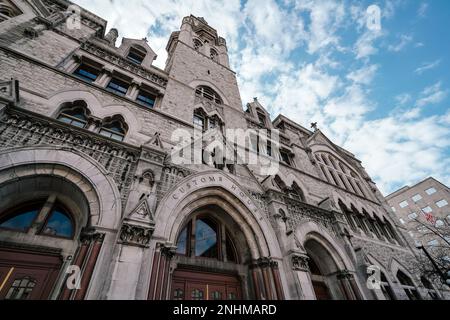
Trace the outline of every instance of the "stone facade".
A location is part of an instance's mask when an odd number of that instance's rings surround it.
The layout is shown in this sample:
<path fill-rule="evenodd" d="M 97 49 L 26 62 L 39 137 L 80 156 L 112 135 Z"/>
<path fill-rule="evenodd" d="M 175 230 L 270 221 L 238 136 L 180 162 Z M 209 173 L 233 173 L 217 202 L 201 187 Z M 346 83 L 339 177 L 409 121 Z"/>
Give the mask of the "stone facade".
<path fill-rule="evenodd" d="M 417 253 L 412 241 L 359 161 L 353 154 L 336 145 L 315 126 L 313 132 L 280 115 L 273 121 L 256 98 L 243 109 L 235 73 L 230 69 L 226 41 L 202 18 L 191 16 L 183 18 L 180 30 L 172 33 L 167 45 L 168 57 L 164 71 L 152 65 L 156 56 L 146 39 L 123 39 L 121 46 L 116 47 L 117 29 L 105 33 L 106 21 L 66 0 L 7 0 L 15 9 L 0 25 L 0 251 L 0 283 L 6 283 L 0 291 L 0 298 L 17 297 L 14 281 L 24 276 L 12 267 L 18 261 L 29 261 L 27 283 L 34 283 L 27 298 L 76 299 L 383 299 L 431 298 L 429 291 L 444 299 L 448 292 L 424 286 L 419 275 L 409 268 Z M 177 129 L 196 133 L 200 120 L 211 140 L 230 129 L 266 129 L 274 136 L 279 131 L 279 145 L 273 140 L 268 158 L 277 163 L 279 169 L 271 175 L 262 174 L 257 166 L 240 162 L 181 164 L 173 160 L 180 151 L 173 135 Z M 54 225 L 56 238 L 46 233 L 56 208 L 64 208 L 65 224 L 72 226 L 70 236 Z M 37 215 L 25 228 L 17 229 L 25 212 Z M 373 277 L 381 287 L 370 288 L 367 271 L 372 267 L 378 270 Z M 71 288 L 71 271 L 79 269 L 79 285 Z M 201 251 L 202 236 L 214 240 L 207 250 Z M 38 211 L 22 211 L 37 205 Z M 45 275 L 47 286 L 39 284 Z M 198 278 L 205 282 L 195 288 Z"/>

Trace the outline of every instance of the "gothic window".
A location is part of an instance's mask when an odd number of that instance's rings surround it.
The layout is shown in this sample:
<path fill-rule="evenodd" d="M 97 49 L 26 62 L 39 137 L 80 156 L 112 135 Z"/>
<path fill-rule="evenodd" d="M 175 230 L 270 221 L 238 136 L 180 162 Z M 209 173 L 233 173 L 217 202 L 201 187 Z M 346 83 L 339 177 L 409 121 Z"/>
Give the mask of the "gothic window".
<path fill-rule="evenodd" d="M 127 131 L 127 127 L 126 125 L 122 120 L 114 118 L 110 120 L 105 122 L 101 128 L 99 132 L 100 135 L 119 141 L 123 141 Z"/>
<path fill-rule="evenodd" d="M 75 106 L 67 108 L 62 109 L 57 119 L 68 124 L 81 128 L 86 128 L 88 121 L 87 114 L 87 110 L 81 105 L 75 105 Z"/>
<path fill-rule="evenodd" d="M 148 91 L 147 91 L 144 89 L 140 89 L 136 99 L 136 101 L 140 104 L 149 108 L 153 108 L 155 104 L 156 98 L 156 96 Z"/>
<path fill-rule="evenodd" d="M 211 59 L 217 62 L 218 62 L 218 55 L 217 51 L 213 50 L 215 49 L 210 49 L 210 55 Z"/>
<path fill-rule="evenodd" d="M 18 278 L 20 279 L 15 279 L 13 283 L 5 297 L 6 300 L 26 300 L 30 298 L 32 292 L 36 285 L 36 280 L 32 278 L 27 276 L 28 277 Z"/>
<path fill-rule="evenodd" d="M 214 219 L 207 216 L 194 216 L 186 225 L 179 234 L 177 241 L 177 246 L 176 253 L 179 255 L 201 258 L 218 259 L 216 260 L 238 263 L 238 257 L 235 244 L 230 234 L 226 229 L 224 225 Z"/>
<path fill-rule="evenodd" d="M 135 46 L 133 47 L 131 47 L 128 53 L 127 58 L 130 61 L 136 64 L 141 65 L 146 55 L 146 51 L 144 48 Z"/>
<path fill-rule="evenodd" d="M 195 111 L 193 117 L 193 123 L 195 128 L 200 129 L 203 131 L 205 131 L 206 127 L 206 121 L 205 116 L 201 113 L 197 111 Z"/>
<path fill-rule="evenodd" d="M 207 99 L 214 102 L 218 104 L 222 104 L 222 100 L 218 94 L 211 88 L 207 86 L 198 86 L 195 91 L 196 95 Z"/>
<path fill-rule="evenodd" d="M 83 62 L 74 72 L 74 75 L 83 80 L 89 82 L 94 82 L 99 76 L 101 72 L 101 68 L 98 67 L 93 65 L 89 64 Z"/>
<path fill-rule="evenodd" d="M 58 202 L 54 196 L 50 196 L 46 199 L 31 202 L 20 205 L 13 209 L 0 215 L 0 228 L 23 232 L 28 232 L 35 221 L 39 220 L 44 221 L 43 226 L 36 232 L 41 235 L 50 236 L 72 239 L 74 235 L 74 223 L 71 214 L 62 204 Z"/>
<path fill-rule="evenodd" d="M 213 130 L 217 128 L 221 129 L 222 128 L 222 124 L 219 118 L 215 115 L 208 117 L 206 113 L 200 108 L 194 111 L 193 118 L 193 123 L 195 128 L 204 131 L 209 130 Z"/>
<path fill-rule="evenodd" d="M 400 270 L 397 273 L 397 278 L 399 281 L 401 286 L 410 300 L 421 300 L 421 296 L 419 294 L 410 277 L 408 277 L 405 273 Z"/>
<path fill-rule="evenodd" d="M 22 13 L 12 2 L 5 0 L 1 0 L 0 3 L 0 22 L 4 21 L 22 14 Z"/>
<path fill-rule="evenodd" d="M 194 39 L 193 41 L 194 49 L 197 51 L 201 50 L 200 49 L 203 45 L 201 41 L 197 39 Z"/>
<path fill-rule="evenodd" d="M 112 92 L 121 96 L 125 96 L 127 92 L 130 85 L 130 83 L 117 77 L 113 77 L 108 84 L 106 88 L 108 91 Z"/>
<path fill-rule="evenodd" d="M 289 152 L 285 150 L 280 150 L 280 153 L 281 161 L 286 164 L 290 166 L 292 165 L 291 160 L 291 158 Z"/>
<path fill-rule="evenodd" d="M 293 182 L 292 186 L 290 187 L 288 192 L 291 197 L 297 200 L 301 201 L 305 201 L 305 198 L 303 192 L 299 186 L 298 186 L 296 182 Z"/>

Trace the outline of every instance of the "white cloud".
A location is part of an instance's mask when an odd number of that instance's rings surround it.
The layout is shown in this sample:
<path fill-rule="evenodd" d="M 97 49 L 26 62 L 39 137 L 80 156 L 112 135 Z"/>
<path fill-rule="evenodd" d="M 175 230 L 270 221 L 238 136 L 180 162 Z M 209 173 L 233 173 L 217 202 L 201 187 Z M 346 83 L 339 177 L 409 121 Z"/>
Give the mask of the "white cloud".
<path fill-rule="evenodd" d="M 401 35 L 398 43 L 389 45 L 388 48 L 389 51 L 395 52 L 399 52 L 405 48 L 413 39 L 413 37 L 409 35 Z"/>
<path fill-rule="evenodd" d="M 371 83 L 374 77 L 376 72 L 379 68 L 378 65 L 369 65 L 371 66 L 366 66 L 358 70 L 352 72 L 347 75 L 347 78 L 351 80 L 356 83 L 363 84 L 367 85 Z"/>
<path fill-rule="evenodd" d="M 415 73 L 420 75 L 426 71 L 433 69 L 439 66 L 441 61 L 442 60 L 436 60 L 432 62 L 428 62 L 424 63 L 414 71 Z"/>
<path fill-rule="evenodd" d="M 419 7 L 417 11 L 418 16 L 421 18 L 427 17 L 426 16 L 429 6 L 429 4 L 425 2 L 422 2 Z"/>
<path fill-rule="evenodd" d="M 442 90 L 441 87 L 441 82 L 439 82 L 435 84 L 424 89 L 421 93 L 421 97 L 417 100 L 416 104 L 418 107 L 422 107 L 427 105 L 440 103 L 441 102 L 446 98 L 448 94 L 448 90 Z"/>
<path fill-rule="evenodd" d="M 396 96 L 395 99 L 399 105 L 404 105 L 410 101 L 411 101 L 412 98 L 410 94 L 406 93 L 403 93 Z"/>

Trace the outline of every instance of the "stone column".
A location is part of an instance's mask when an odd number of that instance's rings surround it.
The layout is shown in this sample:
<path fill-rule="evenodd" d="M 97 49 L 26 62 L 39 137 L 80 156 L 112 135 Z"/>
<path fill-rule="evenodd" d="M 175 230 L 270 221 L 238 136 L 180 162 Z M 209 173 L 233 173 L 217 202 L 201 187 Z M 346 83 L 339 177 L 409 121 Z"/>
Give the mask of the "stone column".
<path fill-rule="evenodd" d="M 102 72 L 94 82 L 96 84 L 102 87 L 106 87 L 112 77 L 112 70 L 105 68 L 103 68 Z"/>
<path fill-rule="evenodd" d="M 157 243 L 152 267 L 150 283 L 148 295 L 148 300 L 164 300 L 169 298 L 170 290 L 170 264 L 172 259 L 175 254 L 176 250 L 176 246 L 169 243 Z"/>
<path fill-rule="evenodd" d="M 341 288 L 344 293 L 347 300 L 361 300 L 363 299 L 361 294 L 357 285 L 353 274 L 347 270 L 338 271 L 337 278 L 340 284 Z"/>
<path fill-rule="evenodd" d="M 148 250 L 153 230 L 152 226 L 139 225 L 127 219 L 122 225 L 116 250 L 116 257 L 111 286 L 108 295 L 109 299 L 131 300 L 136 299 L 136 292 L 140 275 L 142 270 L 144 253 Z"/>
<path fill-rule="evenodd" d="M 312 283 L 309 266 L 309 257 L 305 253 L 297 252 L 292 252 L 290 256 L 291 257 L 292 269 L 294 273 L 297 284 L 301 288 L 301 292 L 305 300 L 316 300 L 316 298 Z"/>
<path fill-rule="evenodd" d="M 93 272 L 105 235 L 104 233 L 98 233 L 94 228 L 90 228 L 83 231 L 81 235 L 81 244 L 77 250 L 74 260 L 73 265 L 78 266 L 81 271 L 81 277 L 80 288 L 71 290 L 64 286 L 59 297 L 60 300 L 84 300 Z"/>
<path fill-rule="evenodd" d="M 278 263 L 271 258 L 267 257 L 263 257 L 254 261 L 251 266 L 253 285 L 254 283 L 255 298 L 259 300 L 274 300 L 283 299 L 284 295 L 279 274 Z"/>
<path fill-rule="evenodd" d="M 136 100 L 137 97 L 140 89 L 140 84 L 136 82 L 133 81 L 130 86 L 127 92 L 126 97 L 132 100 Z"/>

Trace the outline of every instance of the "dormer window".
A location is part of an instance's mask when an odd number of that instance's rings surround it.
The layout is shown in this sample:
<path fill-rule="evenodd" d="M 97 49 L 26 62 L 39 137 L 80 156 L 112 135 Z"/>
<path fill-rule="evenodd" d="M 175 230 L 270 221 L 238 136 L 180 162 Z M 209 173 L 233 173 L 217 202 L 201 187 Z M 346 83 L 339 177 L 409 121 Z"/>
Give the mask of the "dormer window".
<path fill-rule="evenodd" d="M 131 47 L 128 54 L 127 59 L 132 62 L 136 64 L 141 65 L 143 61 L 145 58 L 146 54 L 145 50 L 143 51 L 138 49 L 134 47 Z"/>
<path fill-rule="evenodd" d="M 151 108 L 153 108 L 155 104 L 156 98 L 157 97 L 153 94 L 145 90 L 141 89 L 138 94 L 136 101 L 142 105 Z"/>
<path fill-rule="evenodd" d="M 127 131 L 126 124 L 122 121 L 119 119 L 113 119 L 108 122 L 105 122 L 105 123 L 101 128 L 99 132 L 100 135 L 119 141 L 123 141 Z"/>
<path fill-rule="evenodd" d="M 196 95 L 200 96 L 214 102 L 218 104 L 222 104 L 222 101 L 220 97 L 214 90 L 209 87 L 205 86 L 198 86 L 195 92 L 197 94 Z"/>
<path fill-rule="evenodd" d="M 109 91 L 122 96 L 125 96 L 127 92 L 130 85 L 129 83 L 116 77 L 113 77 L 110 81 L 106 89 Z"/>
<path fill-rule="evenodd" d="M 101 72 L 100 68 L 94 67 L 93 65 L 85 64 L 87 63 L 82 63 L 75 71 L 73 74 L 79 78 L 80 78 L 85 81 L 89 82 L 93 82 L 97 79 Z"/>
<path fill-rule="evenodd" d="M 258 119 L 260 124 L 264 126 L 266 125 L 266 116 L 261 112 L 257 112 Z"/>

